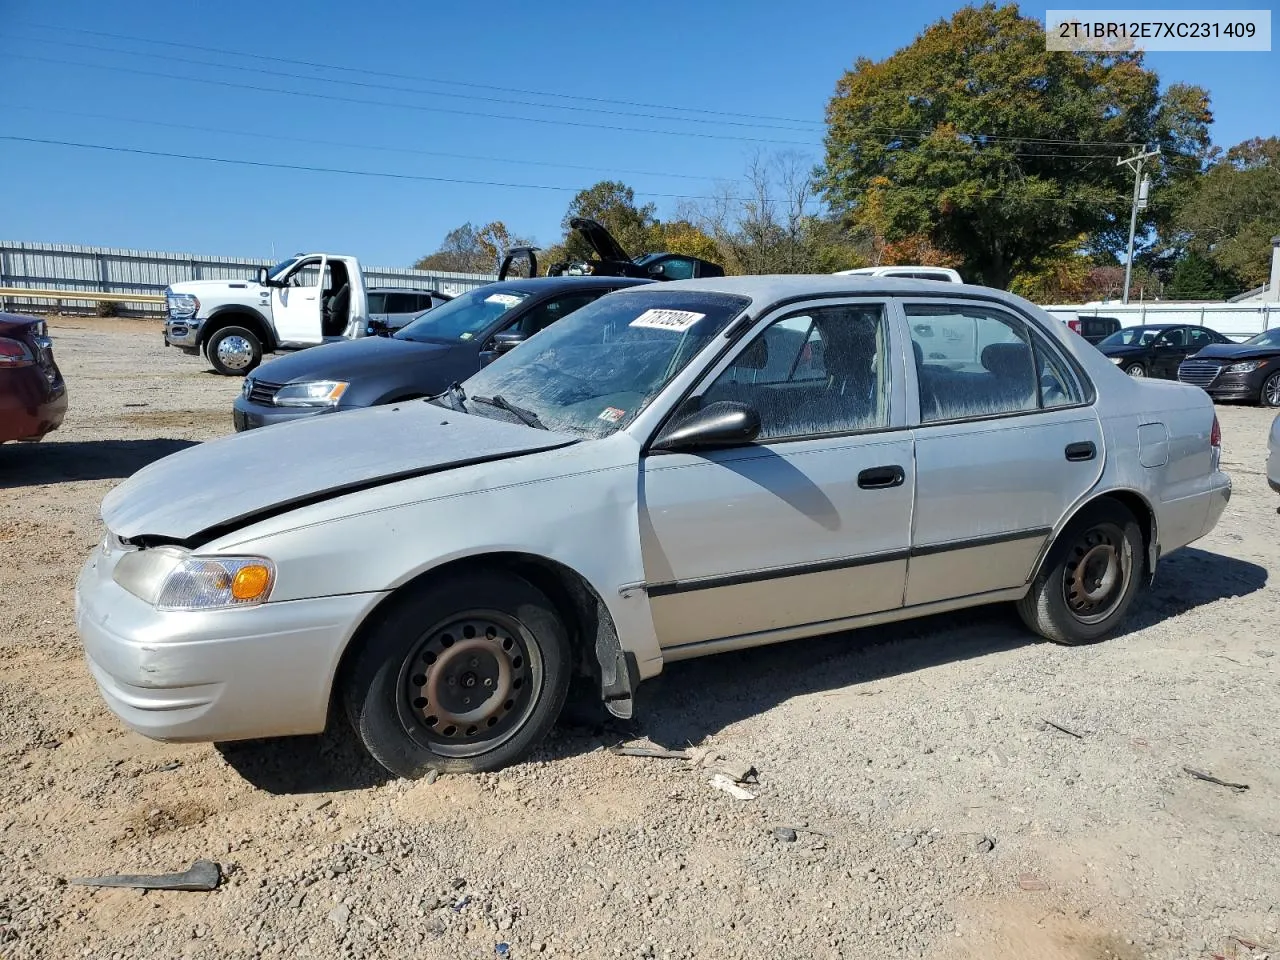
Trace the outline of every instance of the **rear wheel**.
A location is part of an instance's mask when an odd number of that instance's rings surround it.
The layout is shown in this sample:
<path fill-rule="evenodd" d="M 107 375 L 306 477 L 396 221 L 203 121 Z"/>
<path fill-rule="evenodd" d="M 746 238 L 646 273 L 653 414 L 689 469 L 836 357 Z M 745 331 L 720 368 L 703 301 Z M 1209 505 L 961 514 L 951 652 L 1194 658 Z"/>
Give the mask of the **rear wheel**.
<path fill-rule="evenodd" d="M 1141 363 L 1134 363 L 1124 367 L 1124 372 L 1129 376 L 1135 378 L 1143 378 L 1147 376 L 1145 366 Z"/>
<path fill-rule="evenodd" d="M 1119 628 L 1140 587 L 1145 565 L 1143 537 L 1135 517 L 1126 507 L 1113 501 L 1103 501 L 1088 507 L 1059 534 L 1029 592 L 1016 606 L 1026 626 L 1053 642 L 1073 645 L 1099 641 Z"/>
<path fill-rule="evenodd" d="M 1260 390 L 1260 403 L 1264 406 L 1273 408 L 1280 407 L 1280 372 L 1272 374 L 1265 379 Z"/>
<path fill-rule="evenodd" d="M 367 751 L 390 772 L 413 780 L 432 770 L 443 772 L 474 772 L 496 770 L 517 760 L 544 738 L 563 706 L 569 682 L 571 662 L 568 631 L 551 601 L 527 581 L 506 573 L 479 573 L 447 577 L 391 609 L 376 626 L 348 672 L 344 693 L 348 714 Z"/>
<path fill-rule="evenodd" d="M 237 326 L 229 326 L 217 330 L 208 340 L 205 349 L 207 359 L 218 373 L 230 376 L 244 376 L 256 367 L 261 362 L 263 350 L 262 344 L 256 334 L 245 328 Z"/>

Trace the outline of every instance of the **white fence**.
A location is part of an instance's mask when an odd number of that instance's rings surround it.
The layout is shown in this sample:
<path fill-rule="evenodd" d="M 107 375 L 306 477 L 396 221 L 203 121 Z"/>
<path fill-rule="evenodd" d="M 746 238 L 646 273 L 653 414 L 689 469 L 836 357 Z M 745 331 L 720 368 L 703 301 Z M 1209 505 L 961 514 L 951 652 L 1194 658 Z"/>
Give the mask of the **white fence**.
<path fill-rule="evenodd" d="M 210 279 L 245 279 L 251 277 L 259 266 L 273 266 L 272 260 L 56 244 L 0 242 L 0 287 L 96 292 L 112 294 L 162 294 L 168 284 L 189 280 Z M 425 271 L 402 268 L 365 266 L 364 273 L 367 286 L 437 289 L 453 295 L 496 280 L 496 275 Z M 0 297 L 0 309 L 49 310 L 60 306 L 56 298 Z M 159 313 L 161 304 L 129 301 L 120 304 L 122 313 Z M 90 301 L 66 301 L 69 309 L 92 311 L 96 306 Z"/>
<path fill-rule="evenodd" d="M 1173 302 L 1155 301 L 1140 303 L 1093 303 L 1085 305 L 1056 305 L 1043 308 L 1051 312 L 1073 312 L 1082 317 L 1100 316 L 1117 318 L 1124 327 L 1148 324 L 1193 324 L 1205 326 L 1235 340 L 1244 340 L 1280 323 L 1280 302 L 1265 302 L 1261 301 L 1234 303 L 1212 302 Z"/>

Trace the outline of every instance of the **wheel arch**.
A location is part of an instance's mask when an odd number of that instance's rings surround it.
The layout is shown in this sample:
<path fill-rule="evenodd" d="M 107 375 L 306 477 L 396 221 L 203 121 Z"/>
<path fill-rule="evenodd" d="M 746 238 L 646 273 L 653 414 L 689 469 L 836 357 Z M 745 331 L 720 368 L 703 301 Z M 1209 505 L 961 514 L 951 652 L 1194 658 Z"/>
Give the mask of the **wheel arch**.
<path fill-rule="evenodd" d="M 630 716 L 632 698 L 639 676 L 634 655 L 622 650 L 615 623 L 600 594 L 584 576 L 565 564 L 539 555 L 514 551 L 501 551 L 459 557 L 420 573 L 396 588 L 367 614 L 349 640 L 339 660 L 332 679 L 330 697 L 332 704 L 357 654 L 390 611 L 430 580 L 446 575 L 500 569 L 525 579 L 548 597 L 570 630 L 570 644 L 573 654 L 572 674 L 598 681 L 602 697 L 611 713 L 625 718 Z"/>
<path fill-rule="evenodd" d="M 1063 519 L 1043 549 L 1027 582 L 1033 583 L 1045 567 L 1054 559 L 1061 535 L 1083 512 L 1105 501 L 1116 502 L 1128 509 L 1138 521 L 1147 557 L 1147 579 L 1153 578 L 1159 556 L 1158 531 L 1156 513 L 1144 495 L 1130 488 L 1116 488 L 1097 492 L 1077 504 Z"/>
<path fill-rule="evenodd" d="M 215 308 L 201 326 L 198 342 L 199 349 L 203 350 L 214 333 L 228 326 L 242 326 L 254 332 L 260 339 L 264 353 L 274 352 L 276 345 L 271 326 L 263 314 L 253 308 L 241 305 L 230 305 L 225 307 Z"/>

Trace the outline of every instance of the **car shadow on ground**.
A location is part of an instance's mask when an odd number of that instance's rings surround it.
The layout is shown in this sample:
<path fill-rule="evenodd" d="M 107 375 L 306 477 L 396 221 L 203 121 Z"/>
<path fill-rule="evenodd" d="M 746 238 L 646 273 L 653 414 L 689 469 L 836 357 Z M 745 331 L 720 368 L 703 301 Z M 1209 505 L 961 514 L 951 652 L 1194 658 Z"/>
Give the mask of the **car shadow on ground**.
<path fill-rule="evenodd" d="M 641 736 L 671 750 L 695 745 L 735 723 L 797 697 L 842 690 L 871 693 L 877 681 L 1043 642 L 1027 630 L 1010 603 L 971 609 L 670 664 L 663 673 L 640 687 L 633 720 L 623 721 L 607 716 L 598 704 L 573 703 L 549 740 L 535 751 L 535 760 L 553 762 Z M 323 736 L 259 741 L 217 746 L 227 763 L 248 782 L 273 794 L 365 789 L 387 782 L 391 776 L 366 756 L 343 717 L 333 715 Z M 1104 642 L 1123 642 L 1124 636 L 1204 605 L 1257 591 L 1267 583 L 1266 568 L 1205 550 L 1187 547 L 1162 560 L 1155 585 L 1146 592 L 1131 611 L 1123 633 Z"/>
<path fill-rule="evenodd" d="M 172 439 L 124 439 L 110 440 L 58 442 L 52 440 L 34 444 L 0 444 L 0 489 L 4 489 L 69 482 L 126 478 L 156 460 L 195 445 L 195 441 Z"/>

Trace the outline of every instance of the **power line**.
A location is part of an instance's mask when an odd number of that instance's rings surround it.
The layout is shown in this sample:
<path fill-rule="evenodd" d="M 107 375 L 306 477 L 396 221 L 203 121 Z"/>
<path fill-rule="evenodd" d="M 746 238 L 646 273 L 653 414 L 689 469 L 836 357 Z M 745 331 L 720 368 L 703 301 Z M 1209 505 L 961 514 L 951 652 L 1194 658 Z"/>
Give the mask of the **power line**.
<path fill-rule="evenodd" d="M 262 168 L 410 181 L 557 191 L 562 192 L 578 192 L 579 188 L 553 185 L 480 180 L 319 166 L 160 151 L 122 146 L 0 134 L 0 140 L 18 143 L 58 146 L 124 154 Z M 1110 200 L 1121 201 L 1123 197 L 1013 194 L 1001 191 L 975 191 L 959 190 L 958 197 L 965 200 L 1011 197 L 1026 201 L 1075 203 L 1094 203 Z M 742 203 L 786 203 L 789 198 L 745 198 L 733 196 L 694 195 L 635 191 L 637 195 L 668 199 L 723 201 Z M 917 191 L 927 189 L 918 186 Z"/>
<path fill-rule="evenodd" d="M 651 109 L 656 109 L 749 119 L 774 121 L 821 126 L 821 121 L 682 106 L 651 103 L 494 85 L 391 72 L 232 50 L 174 41 L 124 35 L 80 28 L 61 27 L 29 21 L 10 21 L 16 24 L 64 33 L 75 33 L 131 42 L 151 44 L 312 68 L 333 70 L 364 75 L 518 94 Z"/>
<path fill-rule="evenodd" d="M 746 137 L 697 131 L 682 131 L 660 130 L 541 117 L 523 117 L 409 103 L 401 103 L 247 84 L 213 78 L 184 76 L 117 65 L 80 62 L 20 53 L 5 53 L 4 57 L 67 66 L 78 66 L 162 79 L 201 83 L 261 93 L 274 93 L 337 102 L 405 109 L 431 113 L 440 113 L 477 118 L 508 120 L 595 129 L 742 142 L 773 143 L 804 147 L 815 147 L 816 143 L 757 137 Z"/>
<path fill-rule="evenodd" d="M 707 181 L 721 179 L 705 175 L 671 172 L 660 172 L 533 160 L 525 158 L 491 157 L 376 144 L 336 141 L 229 129 L 139 118 L 116 116 L 50 108 L 1 104 L 8 109 L 120 123 L 135 124 L 207 134 L 226 135 L 311 145 L 369 150 L 474 161 L 536 166 L 593 172 Z"/>
<path fill-rule="evenodd" d="M 364 81 L 314 76 L 256 67 L 238 67 L 239 70 L 281 78 L 341 85 L 361 88 L 529 107 L 537 109 L 565 110 L 579 112 L 687 123 L 711 123 L 755 129 L 770 129 L 800 134 L 811 134 L 815 131 L 789 126 L 731 120 L 708 120 L 704 118 L 683 117 L 641 113 L 628 113 L 601 107 L 587 107 L 569 104 L 561 105 L 539 103 L 508 98 L 436 91 Z M 137 55 L 135 51 L 69 41 L 25 38 L 30 42 L 115 54 Z M 161 60 L 193 66 L 224 68 L 226 64 L 182 56 L 150 53 L 146 55 L 149 60 Z"/>

